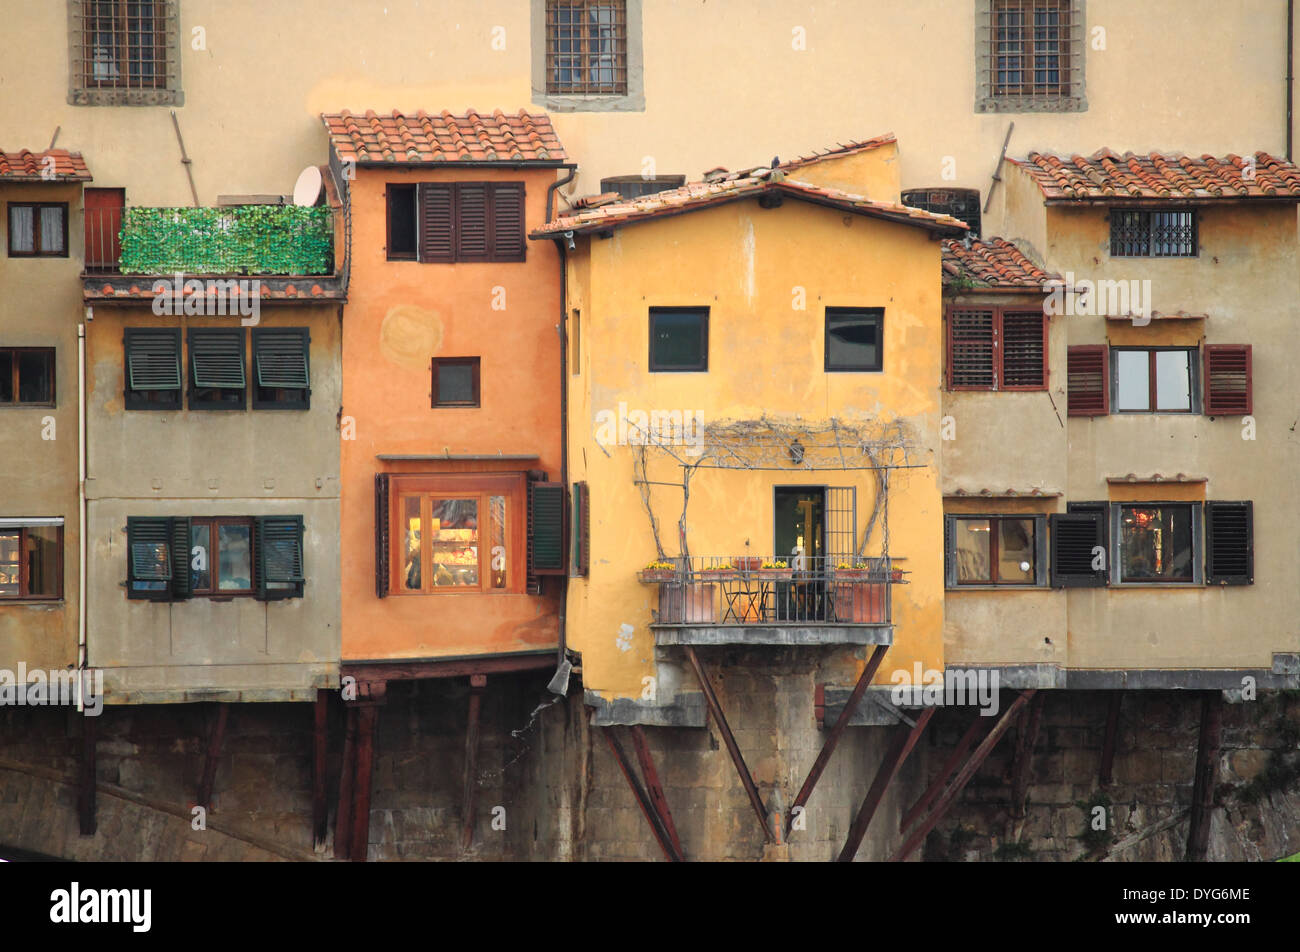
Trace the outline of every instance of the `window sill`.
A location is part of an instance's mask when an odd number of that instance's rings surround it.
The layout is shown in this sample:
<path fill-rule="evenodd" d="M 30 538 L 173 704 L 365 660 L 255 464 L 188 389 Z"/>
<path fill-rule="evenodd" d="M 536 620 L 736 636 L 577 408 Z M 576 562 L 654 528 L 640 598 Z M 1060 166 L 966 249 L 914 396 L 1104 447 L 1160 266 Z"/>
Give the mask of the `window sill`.
<path fill-rule="evenodd" d="M 1002 584 L 998 585 L 988 584 L 965 584 L 958 586 L 945 586 L 945 592 L 1017 592 L 1036 591 L 1052 591 L 1045 583 L 1036 583 L 1032 584 Z"/>
<path fill-rule="evenodd" d="M 0 598 L 0 608 L 11 606 L 19 606 L 32 607 L 36 606 L 47 607 L 64 607 L 66 603 L 64 598 Z"/>
<path fill-rule="evenodd" d="M 1204 589 L 1208 587 L 1202 583 L 1190 582 L 1111 582 L 1106 587 L 1113 590 L 1138 589 L 1148 590 L 1157 589 Z"/>
<path fill-rule="evenodd" d="M 118 89 L 112 88 L 90 89 L 69 89 L 67 101 L 70 106 L 184 106 L 184 93 L 180 90 L 154 89 Z"/>
<path fill-rule="evenodd" d="M 534 91 L 533 103 L 553 112 L 613 112 L 618 111 L 645 112 L 645 100 L 643 94 L 625 94 L 621 95 L 599 94 L 588 95 L 556 93 L 543 93 Z"/>
<path fill-rule="evenodd" d="M 1039 99 L 1012 97 L 978 99 L 974 111 L 982 113 L 1045 113 L 1085 112 L 1089 108 L 1085 97 L 1068 97 Z"/>

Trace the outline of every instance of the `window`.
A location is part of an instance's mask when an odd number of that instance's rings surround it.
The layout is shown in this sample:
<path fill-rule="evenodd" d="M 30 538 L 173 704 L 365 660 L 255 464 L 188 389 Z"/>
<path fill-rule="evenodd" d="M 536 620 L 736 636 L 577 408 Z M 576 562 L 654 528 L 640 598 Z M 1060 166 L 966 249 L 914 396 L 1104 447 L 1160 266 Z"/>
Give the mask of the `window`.
<path fill-rule="evenodd" d="M 63 569 L 62 562 L 63 540 L 63 519 L 0 520 L 0 601 L 11 600 L 44 599 L 57 600 L 63 597 Z"/>
<path fill-rule="evenodd" d="M 245 397 L 246 386 L 244 340 L 243 329 L 231 328 L 214 329 L 190 329 L 188 333 L 190 373 L 189 386 L 189 408 L 201 410 L 243 410 L 246 404 Z"/>
<path fill-rule="evenodd" d="M 902 196 L 902 204 L 936 213 L 949 215 L 966 223 L 970 227 L 969 236 L 977 239 L 980 235 L 981 215 L 980 194 L 978 189 L 950 188 L 926 188 L 903 191 Z"/>
<path fill-rule="evenodd" d="M 1111 348 L 1113 382 L 1112 406 L 1115 412 L 1193 412 L 1196 400 L 1197 373 L 1194 348 Z"/>
<path fill-rule="evenodd" d="M 825 372 L 880 371 L 883 365 L 883 308 L 828 308 L 826 314 L 824 368 Z"/>
<path fill-rule="evenodd" d="M 645 109 L 641 32 L 641 0 L 531 0 L 532 56 L 532 90 L 534 103 L 555 111 L 640 111 Z"/>
<path fill-rule="evenodd" d="M 257 327 L 251 331 L 253 362 L 253 398 L 252 405 L 254 410 L 304 410 L 310 408 L 310 333 L 307 328 L 285 327 Z"/>
<path fill-rule="evenodd" d="M 422 183 L 417 186 L 390 186 L 387 199 L 388 217 L 388 259 L 393 260 L 416 260 L 427 263 L 473 262 L 520 262 L 526 260 L 525 219 L 525 190 L 522 183 L 467 183 Z M 413 194 L 416 208 L 410 206 Z"/>
<path fill-rule="evenodd" d="M 69 45 L 70 73 L 68 102 L 74 105 L 182 105 L 184 100 L 180 88 L 178 3 L 174 0 L 69 0 Z"/>
<path fill-rule="evenodd" d="M 432 362 L 432 394 L 434 407 L 480 407 L 480 357 L 466 358 L 434 358 Z"/>
<path fill-rule="evenodd" d="M 652 307 L 650 311 L 649 323 L 650 327 L 649 370 L 653 372 L 680 371 L 704 372 L 708 370 L 708 308 Z"/>
<path fill-rule="evenodd" d="M 68 257 L 67 243 L 68 233 L 67 223 L 68 207 L 66 203 L 18 203 L 10 202 L 8 206 L 8 252 L 10 257 Z"/>
<path fill-rule="evenodd" d="M 629 200 L 680 187 L 685 184 L 685 175 L 661 175 L 648 178 L 640 175 L 608 177 L 601 180 L 601 193 L 617 193 L 624 199 Z"/>
<path fill-rule="evenodd" d="M 1113 507 L 1117 548 L 1116 562 L 1117 582 L 1160 583 L 1190 583 L 1199 582 L 1194 556 L 1194 541 L 1199 534 L 1200 504 L 1180 503 L 1140 503 L 1136 504 L 1118 504 Z"/>
<path fill-rule="evenodd" d="M 51 348 L 0 348 L 0 406 L 55 406 L 54 369 L 55 350 Z"/>
<path fill-rule="evenodd" d="M 1083 0 L 977 0 L 976 31 L 976 111 L 1082 111 L 1088 107 L 1084 97 L 1085 19 Z"/>
<path fill-rule="evenodd" d="M 248 595 L 263 601 L 302 596 L 306 580 L 303 567 L 303 518 L 298 515 L 249 517 L 129 517 L 127 521 L 128 576 L 127 597 L 157 601 L 175 601 L 197 596 L 220 598 Z"/>
<path fill-rule="evenodd" d="M 416 476 L 382 474 L 377 481 L 377 508 L 387 502 L 386 529 L 376 553 L 389 564 L 379 594 L 521 593 L 525 587 L 524 474 L 519 474 Z"/>
<path fill-rule="evenodd" d="M 1112 257 L 1196 257 L 1198 253 L 1198 232 L 1195 210 L 1154 211 L 1121 209 L 1115 208 L 1110 210 L 1110 253 Z"/>
<path fill-rule="evenodd" d="M 945 536 L 948 586 L 1040 586 L 1046 583 L 1045 516 L 1028 514 L 1024 515 L 946 515 Z"/>
<path fill-rule="evenodd" d="M 954 307 L 948 313 L 948 389 L 953 390 L 1045 390 L 1048 384 L 1047 349 L 1047 320 L 1041 310 L 1016 311 L 993 307 L 972 308 Z"/>
<path fill-rule="evenodd" d="M 146 410 L 177 410 L 181 408 L 181 382 L 180 329 L 127 328 L 124 335 L 125 361 L 125 409 Z"/>

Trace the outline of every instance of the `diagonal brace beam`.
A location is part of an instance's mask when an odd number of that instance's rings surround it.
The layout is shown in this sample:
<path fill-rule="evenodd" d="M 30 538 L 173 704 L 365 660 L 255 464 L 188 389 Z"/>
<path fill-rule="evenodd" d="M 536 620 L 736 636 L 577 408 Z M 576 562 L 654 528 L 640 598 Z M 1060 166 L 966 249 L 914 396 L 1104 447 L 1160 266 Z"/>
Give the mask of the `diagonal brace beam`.
<path fill-rule="evenodd" d="M 902 725 L 896 728 L 894 740 L 878 768 L 874 781 L 863 801 L 845 844 L 838 858 L 838 862 L 853 862 L 869 825 L 886 791 L 907 759 L 937 710 L 935 705 L 924 709 L 912 727 L 908 728 Z"/>

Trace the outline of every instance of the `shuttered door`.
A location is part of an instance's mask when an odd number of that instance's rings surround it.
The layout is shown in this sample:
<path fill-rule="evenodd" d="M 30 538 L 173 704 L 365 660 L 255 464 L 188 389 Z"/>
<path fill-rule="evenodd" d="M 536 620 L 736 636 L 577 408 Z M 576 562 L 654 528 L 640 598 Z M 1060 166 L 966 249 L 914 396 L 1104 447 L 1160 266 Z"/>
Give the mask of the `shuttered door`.
<path fill-rule="evenodd" d="M 150 330 L 135 328 L 127 328 L 124 339 L 126 353 L 128 389 L 145 391 L 152 390 L 179 390 L 181 385 L 180 343 L 179 330 L 168 329 Z"/>
<path fill-rule="evenodd" d="M 525 261 L 526 240 L 525 233 L 524 188 L 522 184 L 496 184 L 492 191 L 492 259 L 496 261 Z"/>
<path fill-rule="evenodd" d="M 488 186 L 484 184 L 460 184 L 456 190 L 456 211 L 455 222 L 456 251 L 455 258 L 459 261 L 490 261 L 490 250 Z"/>
<path fill-rule="evenodd" d="M 990 309 L 965 309 L 953 308 L 949 315 L 949 388 L 953 390 L 978 389 L 994 389 L 996 385 L 994 369 L 994 312 Z"/>
<path fill-rule="evenodd" d="M 1069 346 L 1067 354 L 1067 376 L 1068 416 L 1085 416 L 1106 415 L 1109 411 L 1108 348 L 1104 345 Z"/>
<path fill-rule="evenodd" d="M 1208 584 L 1240 585 L 1253 584 L 1253 503 L 1249 501 L 1237 502 L 1214 501 L 1205 503 L 1206 561 L 1206 580 Z"/>
<path fill-rule="evenodd" d="M 194 386 L 200 388 L 244 389 L 245 385 L 244 352 L 244 339 L 242 330 L 230 329 L 194 330 L 189 331 L 190 361 Z"/>
<path fill-rule="evenodd" d="M 1077 587 L 1103 587 L 1107 582 L 1103 559 L 1101 569 L 1093 569 L 1097 549 L 1105 550 L 1105 514 L 1097 511 L 1081 512 L 1051 514 L 1050 518 L 1051 548 L 1051 583 L 1054 588 Z"/>
<path fill-rule="evenodd" d="M 999 389 L 1010 390 L 1043 389 L 1047 386 L 1046 359 L 1046 331 L 1047 323 L 1041 311 L 1003 313 L 1001 322 L 1002 330 L 1000 341 L 1002 371 Z"/>
<path fill-rule="evenodd" d="M 455 260 L 454 191 L 451 185 L 425 183 L 418 186 L 419 200 L 418 257 L 421 262 L 451 262 Z"/>
<path fill-rule="evenodd" d="M 1206 345 L 1204 349 L 1205 411 L 1206 415 L 1248 415 L 1252 413 L 1252 345 Z"/>

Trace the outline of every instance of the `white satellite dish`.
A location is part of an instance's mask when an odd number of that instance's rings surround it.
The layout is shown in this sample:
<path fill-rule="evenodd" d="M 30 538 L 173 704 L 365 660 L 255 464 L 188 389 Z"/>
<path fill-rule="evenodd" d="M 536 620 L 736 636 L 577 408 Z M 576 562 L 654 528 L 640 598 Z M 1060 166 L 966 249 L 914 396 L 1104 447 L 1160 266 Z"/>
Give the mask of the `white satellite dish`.
<path fill-rule="evenodd" d="M 322 178 L 319 168 L 315 166 L 307 166 L 298 177 L 293 192 L 293 201 L 296 206 L 305 207 L 311 207 L 316 204 L 321 192 L 322 184 Z"/>

